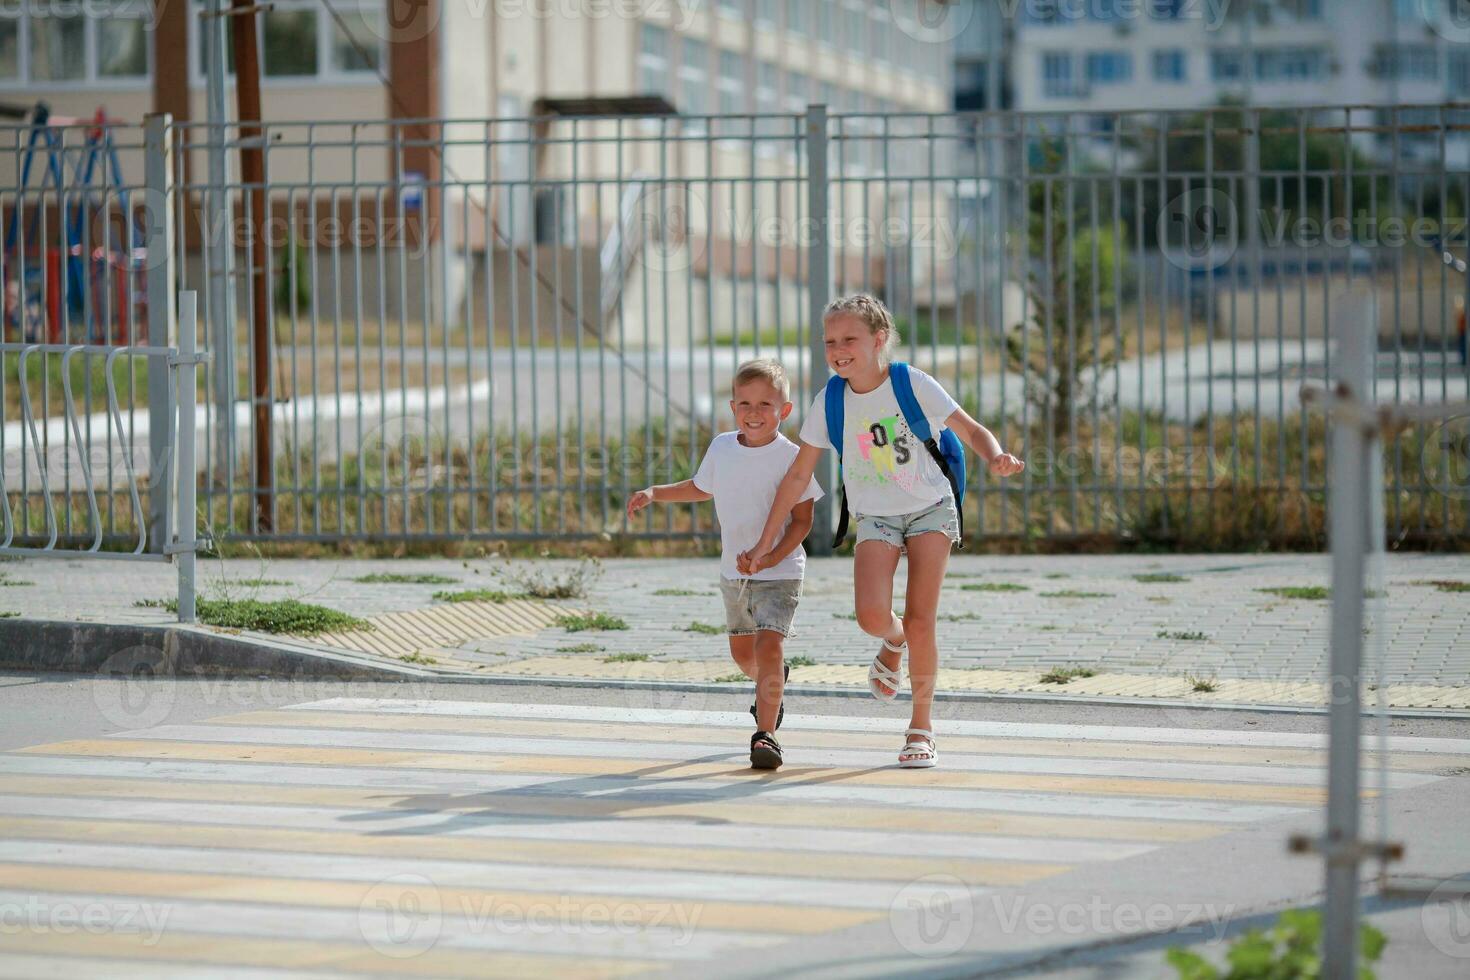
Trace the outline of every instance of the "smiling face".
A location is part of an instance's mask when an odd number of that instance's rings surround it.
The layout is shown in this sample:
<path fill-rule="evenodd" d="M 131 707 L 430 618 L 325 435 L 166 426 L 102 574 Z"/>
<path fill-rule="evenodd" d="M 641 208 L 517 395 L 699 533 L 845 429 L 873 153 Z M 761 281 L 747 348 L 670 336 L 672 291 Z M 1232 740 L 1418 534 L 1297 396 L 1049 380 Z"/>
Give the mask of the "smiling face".
<path fill-rule="evenodd" d="M 881 353 L 885 339 L 881 331 L 874 332 L 862 318 L 848 314 L 835 314 L 825 321 L 825 346 L 827 363 L 834 373 L 847 380 L 868 378 L 881 373 L 883 368 Z"/>
<path fill-rule="evenodd" d="M 730 404 L 736 426 L 743 444 L 757 447 L 770 443 L 779 432 L 779 425 L 790 413 L 792 405 L 775 385 L 763 378 L 754 378 L 735 386 Z"/>

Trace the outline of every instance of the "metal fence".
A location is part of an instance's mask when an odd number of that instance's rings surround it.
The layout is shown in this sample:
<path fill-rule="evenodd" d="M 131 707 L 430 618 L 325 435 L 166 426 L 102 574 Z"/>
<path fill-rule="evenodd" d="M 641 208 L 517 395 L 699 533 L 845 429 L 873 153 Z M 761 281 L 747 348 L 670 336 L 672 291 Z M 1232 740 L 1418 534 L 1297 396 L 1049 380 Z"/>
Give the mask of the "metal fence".
<path fill-rule="evenodd" d="M 836 293 L 874 291 L 895 311 L 905 358 L 931 372 L 1030 464 L 1023 478 L 997 481 L 975 467 L 965 526 L 979 538 L 1230 548 L 1319 545 L 1325 533 L 1326 443 L 1321 422 L 1300 412 L 1299 385 L 1329 376 L 1331 322 L 1375 298 L 1379 317 L 1375 399 L 1393 405 L 1465 399 L 1466 200 L 1470 198 L 1470 118 L 1462 107 L 1247 109 L 1116 114 L 835 114 L 814 105 L 806 114 L 266 123 L 257 130 L 150 119 L 149 129 L 118 130 L 122 174 L 146 176 L 129 190 L 157 196 L 169 220 L 136 228 L 137 203 L 82 182 L 80 133 L 54 187 L 23 184 L 19 165 L 33 127 L 10 128 L 0 222 L 41 214 L 44 229 L 5 247 L 6 327 L 14 339 L 107 340 L 114 316 L 88 317 L 114 293 L 40 254 L 93 254 L 62 218 L 77 200 L 94 214 L 80 225 L 116 228 L 114 253 L 153 291 L 173 283 L 201 294 L 200 344 L 217 355 L 201 388 L 199 513 L 214 536 L 268 540 L 405 540 L 712 536 L 708 508 L 662 508 L 627 522 L 621 502 L 636 487 L 688 477 L 711 433 L 727 425 L 727 381 L 741 359 L 771 354 L 789 367 L 798 422 L 823 378 L 819 310 Z M 1470 435 L 1465 418 L 1405 426 L 1384 447 L 1389 536 L 1424 545 L 1470 537 Z M 241 160 L 258 165 L 264 180 L 241 181 Z"/>

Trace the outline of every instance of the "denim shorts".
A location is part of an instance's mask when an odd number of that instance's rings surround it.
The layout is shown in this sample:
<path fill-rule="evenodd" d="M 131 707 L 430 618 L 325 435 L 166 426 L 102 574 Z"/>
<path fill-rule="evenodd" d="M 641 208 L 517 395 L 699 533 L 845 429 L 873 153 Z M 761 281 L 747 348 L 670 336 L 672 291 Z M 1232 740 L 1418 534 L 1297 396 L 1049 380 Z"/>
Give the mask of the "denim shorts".
<path fill-rule="evenodd" d="M 959 542 L 959 522 L 953 496 L 947 494 L 942 500 L 926 508 L 906 514 L 882 516 L 878 515 L 856 515 L 856 542 L 876 540 L 904 549 L 906 539 L 922 534 L 936 531 L 946 534 L 952 545 Z"/>
<path fill-rule="evenodd" d="M 801 593 L 802 580 L 766 580 L 721 578 L 721 587 L 727 618 L 727 633 L 731 635 L 750 635 L 762 630 L 772 631 L 789 637 L 792 624 Z"/>

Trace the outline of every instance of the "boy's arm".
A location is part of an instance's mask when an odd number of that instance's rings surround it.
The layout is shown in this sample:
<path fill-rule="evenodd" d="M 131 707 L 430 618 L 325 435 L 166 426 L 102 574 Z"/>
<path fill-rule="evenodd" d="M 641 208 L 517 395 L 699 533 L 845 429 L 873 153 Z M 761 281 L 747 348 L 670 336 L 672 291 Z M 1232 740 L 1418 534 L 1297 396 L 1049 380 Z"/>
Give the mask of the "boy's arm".
<path fill-rule="evenodd" d="M 810 483 L 817 461 L 825 449 L 802 443 L 797 455 L 780 483 L 760 539 L 749 551 L 742 554 L 741 559 L 749 562 L 752 566 L 774 547 L 782 526 Z"/>
<path fill-rule="evenodd" d="M 690 502 L 702 502 L 712 498 L 712 494 L 698 488 L 692 478 L 678 483 L 652 486 L 638 491 L 630 496 L 626 505 L 627 515 L 631 518 L 640 510 L 655 502 L 675 503 Z"/>
<path fill-rule="evenodd" d="M 809 499 L 798 502 L 791 511 L 791 521 L 781 538 L 770 551 L 751 564 L 751 572 L 757 572 L 777 565 L 797 548 L 810 532 L 814 519 L 814 500 Z"/>
<path fill-rule="evenodd" d="M 982 458 L 996 476 L 1008 476 L 1023 471 L 1026 464 L 1017 457 L 1005 452 L 996 438 L 987 428 L 974 419 L 962 408 L 957 408 L 945 421 L 946 426 L 955 432 L 960 439 Z"/>

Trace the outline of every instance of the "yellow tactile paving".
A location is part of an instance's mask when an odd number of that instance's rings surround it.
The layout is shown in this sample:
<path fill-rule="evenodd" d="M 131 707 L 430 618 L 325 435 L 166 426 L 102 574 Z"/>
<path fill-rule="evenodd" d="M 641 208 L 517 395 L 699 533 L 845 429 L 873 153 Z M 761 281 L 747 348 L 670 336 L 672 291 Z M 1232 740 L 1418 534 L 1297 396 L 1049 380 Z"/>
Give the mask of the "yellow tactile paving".
<path fill-rule="evenodd" d="M 178 872 L 152 872 L 127 869 L 0 863 L 0 889 L 119 895 L 134 897 L 172 897 L 206 901 L 231 901 L 359 910 L 369 898 L 399 905 L 412 901 L 424 886 L 396 881 L 363 882 Z M 508 912 L 523 917 L 548 903 L 558 904 L 558 913 L 574 920 L 583 919 L 588 910 L 618 908 L 620 920 L 630 928 L 655 926 L 668 921 L 697 921 L 703 928 L 801 935 L 846 928 L 875 920 L 878 916 L 871 912 L 804 905 L 799 917 L 781 905 L 710 901 L 685 902 L 598 894 L 561 895 L 556 893 L 467 888 L 441 884 L 433 886 L 434 896 L 443 909 L 475 910 L 492 901 L 501 915 Z"/>
<path fill-rule="evenodd" d="M 328 970 L 379 976 L 390 975 L 467 978 L 500 977 L 540 980 L 547 976 L 579 978 L 618 978 L 647 972 L 659 965 L 653 961 L 626 960 L 436 948 L 406 956 L 377 952 L 365 944 L 239 937 L 166 930 L 156 937 L 142 932 L 134 934 L 120 931 L 105 933 L 72 928 L 64 932 L 7 930 L 0 953 L 52 954 L 144 962 L 189 963 L 225 967 L 252 967 L 265 969 Z"/>
<path fill-rule="evenodd" d="M 475 639 L 497 636 L 530 635 L 552 626 L 558 616 L 569 612 L 566 608 L 535 600 L 512 599 L 503 603 L 485 602 L 443 603 L 411 611 L 367 617 L 374 628 L 370 631 L 350 631 L 314 637 L 313 642 L 332 647 L 370 652 L 392 657 L 420 653 L 428 649 L 451 648 Z"/>
<path fill-rule="evenodd" d="M 869 786 L 930 786 L 958 789 L 1123 796 L 1302 805 L 1316 805 L 1325 801 L 1325 791 L 1320 787 L 1077 775 L 958 772 L 940 769 L 902 771 L 893 769 L 861 770 L 848 768 L 787 766 L 752 778 L 749 768 L 725 763 L 671 762 L 539 755 L 529 758 L 463 753 L 118 739 L 73 740 L 18 750 L 30 754 L 104 756 L 139 759 L 174 759 L 353 766 L 661 779 L 715 777 L 818 784 L 829 782 Z"/>
<path fill-rule="evenodd" d="M 768 805 L 746 800 L 725 802 L 636 804 L 587 796 L 568 799 L 495 793 L 449 794 L 422 791 L 395 793 L 378 788 L 320 787 L 126 778 L 0 775 L 0 794 L 17 794 L 209 802 L 224 799 L 246 799 L 259 804 L 346 807 L 378 811 L 431 807 L 437 812 L 574 818 L 685 819 L 722 823 L 858 830 L 889 830 L 902 825 L 908 834 L 944 833 L 1161 843 L 1202 840 L 1226 831 L 1227 826 L 1205 822 L 1132 820 L 994 812 L 967 812 L 931 808 L 917 824 L 908 808 L 875 806 L 854 808 L 793 804 Z"/>
<path fill-rule="evenodd" d="M 695 871 L 831 879 L 857 876 L 867 880 L 909 882 L 935 871 L 935 859 L 772 850 L 760 852 L 730 848 L 699 848 L 590 842 L 392 834 L 277 829 L 254 826 L 219 826 L 143 821 L 98 821 L 57 818 L 0 818 L 0 833 L 10 837 L 120 843 L 237 848 L 380 857 L 390 845 L 394 856 L 430 859 L 490 861 L 521 864 Z M 976 885 L 1019 885 L 1070 870 L 1068 865 L 948 858 L 943 863 L 946 871 Z"/>

